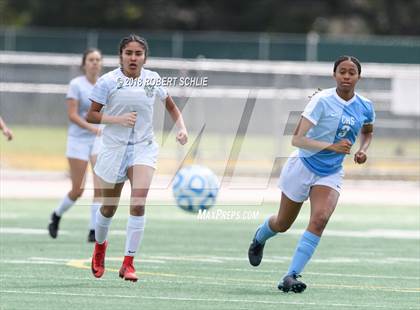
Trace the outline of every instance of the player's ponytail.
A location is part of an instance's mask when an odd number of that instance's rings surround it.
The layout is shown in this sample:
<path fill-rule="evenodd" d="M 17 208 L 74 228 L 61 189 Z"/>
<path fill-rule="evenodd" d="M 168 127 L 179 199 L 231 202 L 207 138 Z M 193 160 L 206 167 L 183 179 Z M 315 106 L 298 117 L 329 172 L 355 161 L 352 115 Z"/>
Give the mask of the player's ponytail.
<path fill-rule="evenodd" d="M 314 92 L 315 93 L 313 93 L 307 97 L 309 98 L 307 99 L 312 99 L 315 95 L 322 91 L 322 89 L 318 87 Z"/>

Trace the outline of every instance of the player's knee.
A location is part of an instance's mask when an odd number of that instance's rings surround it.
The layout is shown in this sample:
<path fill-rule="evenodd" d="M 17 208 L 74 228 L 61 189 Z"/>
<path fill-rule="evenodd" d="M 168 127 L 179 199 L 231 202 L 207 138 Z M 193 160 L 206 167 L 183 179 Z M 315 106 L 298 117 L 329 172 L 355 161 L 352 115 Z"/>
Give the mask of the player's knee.
<path fill-rule="evenodd" d="M 94 197 L 96 198 L 97 197 L 101 197 L 102 194 L 100 189 L 94 189 Z"/>
<path fill-rule="evenodd" d="M 144 210 L 144 208 L 146 201 L 146 195 L 132 195 L 130 204 L 131 206 L 131 210 Z"/>
<path fill-rule="evenodd" d="M 143 205 L 131 205 L 130 210 L 130 214 L 136 216 L 143 216 L 145 212 L 145 206 Z"/>
<path fill-rule="evenodd" d="M 69 195 L 72 200 L 76 200 L 81 197 L 84 191 L 85 190 L 78 188 L 80 189 L 72 189 Z"/>
<path fill-rule="evenodd" d="M 318 215 L 311 218 L 310 223 L 311 228 L 318 232 L 322 232 L 325 228 L 328 222 L 329 218 L 328 216 L 322 215 Z"/>
<path fill-rule="evenodd" d="M 274 222 L 274 223 L 270 225 L 270 228 L 274 231 L 278 233 L 282 233 L 287 231 L 291 226 L 291 224 L 283 221 L 277 221 L 279 220 L 275 221 Z M 272 226 L 274 227 L 271 227 Z"/>
<path fill-rule="evenodd" d="M 280 228 L 277 230 L 277 232 L 282 233 L 286 232 L 290 227 L 290 225 L 283 225 L 278 227 Z"/>
<path fill-rule="evenodd" d="M 108 218 L 113 217 L 115 213 L 117 208 L 115 206 L 111 206 L 103 205 L 101 208 L 101 212 L 103 216 Z"/>

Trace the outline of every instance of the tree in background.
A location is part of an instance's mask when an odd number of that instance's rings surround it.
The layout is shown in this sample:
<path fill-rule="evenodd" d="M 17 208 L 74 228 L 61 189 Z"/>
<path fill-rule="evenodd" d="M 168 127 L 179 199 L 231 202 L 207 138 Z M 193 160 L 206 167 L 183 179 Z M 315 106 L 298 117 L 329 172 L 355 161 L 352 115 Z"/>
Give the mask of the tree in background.
<path fill-rule="evenodd" d="M 147 30 L 183 30 L 206 31 L 240 31 L 261 32 L 306 33 L 312 30 L 322 33 L 342 33 L 408 35 L 420 35 L 420 0 L 343 0 L 339 1 L 327 0 L 233 0 L 229 1 L 221 0 L 208 1 L 200 0 L 146 0 L 140 1 L 118 0 L 89 0 L 79 1 L 57 0 L 52 1 L 40 0 L 0 0 L 0 24 L 19 26 L 78 27 L 105 29 L 124 29 L 133 28 Z"/>

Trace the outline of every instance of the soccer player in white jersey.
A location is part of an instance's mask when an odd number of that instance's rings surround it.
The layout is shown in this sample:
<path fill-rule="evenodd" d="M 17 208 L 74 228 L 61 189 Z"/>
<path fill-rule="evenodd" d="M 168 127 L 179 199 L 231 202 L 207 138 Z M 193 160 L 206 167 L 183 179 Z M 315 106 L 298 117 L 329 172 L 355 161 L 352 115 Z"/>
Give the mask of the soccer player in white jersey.
<path fill-rule="evenodd" d="M 303 112 L 292 139 L 292 145 L 299 149 L 288 160 L 282 170 L 279 183 L 282 193 L 278 214 L 270 216 L 257 230 L 248 251 L 248 257 L 251 265 L 258 266 L 261 261 L 266 240 L 280 233 L 286 232 L 294 222 L 300 211 L 303 202 L 309 198 L 311 207 L 309 223 L 298 244 L 288 270 L 285 275 L 279 283 L 278 288 L 284 292 L 292 291 L 298 293 L 303 292 L 307 285 L 297 279 L 314 252 L 327 223 L 335 208 L 341 191 L 343 172 L 342 164 L 345 155 L 349 154 L 360 132 L 360 145 L 354 155 L 354 161 L 359 164 L 365 163 L 367 159 L 366 153 L 372 138 L 373 126 L 375 115 L 372 102 L 355 92 L 355 87 L 360 77 L 362 67 L 356 58 L 349 56 L 342 56 L 335 61 L 333 75 L 336 81 L 336 87 L 320 91 L 313 96 Z"/>
<path fill-rule="evenodd" d="M 100 142 L 97 138 L 100 134 L 100 129 L 98 125 L 88 123 L 85 118 L 91 103 L 89 99 L 89 96 L 99 76 L 102 66 L 102 56 L 100 50 L 89 48 L 83 54 L 81 67 L 84 72 L 84 74 L 71 80 L 66 97 L 67 111 L 70 122 L 68 129 L 66 156 L 69 162 L 72 187 L 51 215 L 51 220 L 48 226 L 49 233 L 52 238 L 56 238 L 58 233 L 60 220 L 64 213 L 71 208 L 82 194 L 84 190 L 85 175 L 89 161 L 94 167 Z M 93 172 L 94 194 L 93 201 L 91 205 L 89 230 L 88 237 L 88 242 L 94 242 L 94 232 L 96 213 L 101 204 L 99 185 L 99 180 Z"/>
<path fill-rule="evenodd" d="M 123 279 L 135 282 L 138 278 L 135 272 L 133 261 L 143 238 L 145 223 L 145 202 L 155 169 L 158 152 L 158 146 L 154 138 L 152 123 L 153 117 L 153 108 L 156 97 L 164 102 L 166 108 L 177 126 L 178 130 L 176 138 L 179 143 L 183 145 L 187 142 L 188 136 L 181 113 L 163 86 L 157 86 L 160 78 L 157 73 L 143 68 L 148 54 L 148 45 L 144 39 L 136 35 L 130 35 L 122 39 L 119 49 L 120 67 L 102 76 L 95 86 L 90 97 L 92 104 L 87 117 L 89 122 L 106 124 L 103 130 L 103 144 L 99 153 L 97 162 L 94 168 L 102 183 L 103 206 L 98 210 L 95 231 L 96 242 L 93 254 L 91 268 L 94 276 L 98 278 L 102 276 L 105 270 L 104 265 L 108 231 L 113 216 L 116 211 L 124 182 L 129 179 L 131 187 L 131 197 L 126 239 L 125 254 L 119 275 Z"/>

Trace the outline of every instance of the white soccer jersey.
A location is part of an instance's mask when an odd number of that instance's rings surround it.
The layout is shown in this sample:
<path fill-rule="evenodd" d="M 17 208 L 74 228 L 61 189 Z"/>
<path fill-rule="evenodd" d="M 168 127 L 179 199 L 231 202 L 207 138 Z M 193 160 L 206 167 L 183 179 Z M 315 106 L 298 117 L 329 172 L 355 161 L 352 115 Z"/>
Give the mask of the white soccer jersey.
<path fill-rule="evenodd" d="M 78 115 L 84 119 L 90 107 L 91 103 L 89 96 L 94 86 L 87 80 L 86 76 L 82 75 L 75 78 L 70 81 L 69 88 L 65 99 L 74 99 L 78 101 Z M 95 134 L 88 130 L 72 122 L 70 122 L 68 129 L 68 136 L 80 139 L 95 139 Z"/>
<path fill-rule="evenodd" d="M 161 100 L 165 100 L 168 95 L 166 89 L 152 84 L 160 79 L 158 73 L 142 68 L 140 77 L 134 80 L 127 77 L 123 74 L 120 67 L 102 76 L 97 82 L 89 98 L 93 101 L 104 105 L 103 113 L 107 115 L 118 116 L 130 112 L 137 112 L 137 119 L 134 128 L 125 127 L 118 124 L 106 124 L 103 133 L 103 145 L 109 147 L 140 143 L 154 139 L 152 123 L 153 121 L 153 108 L 156 96 Z"/>

